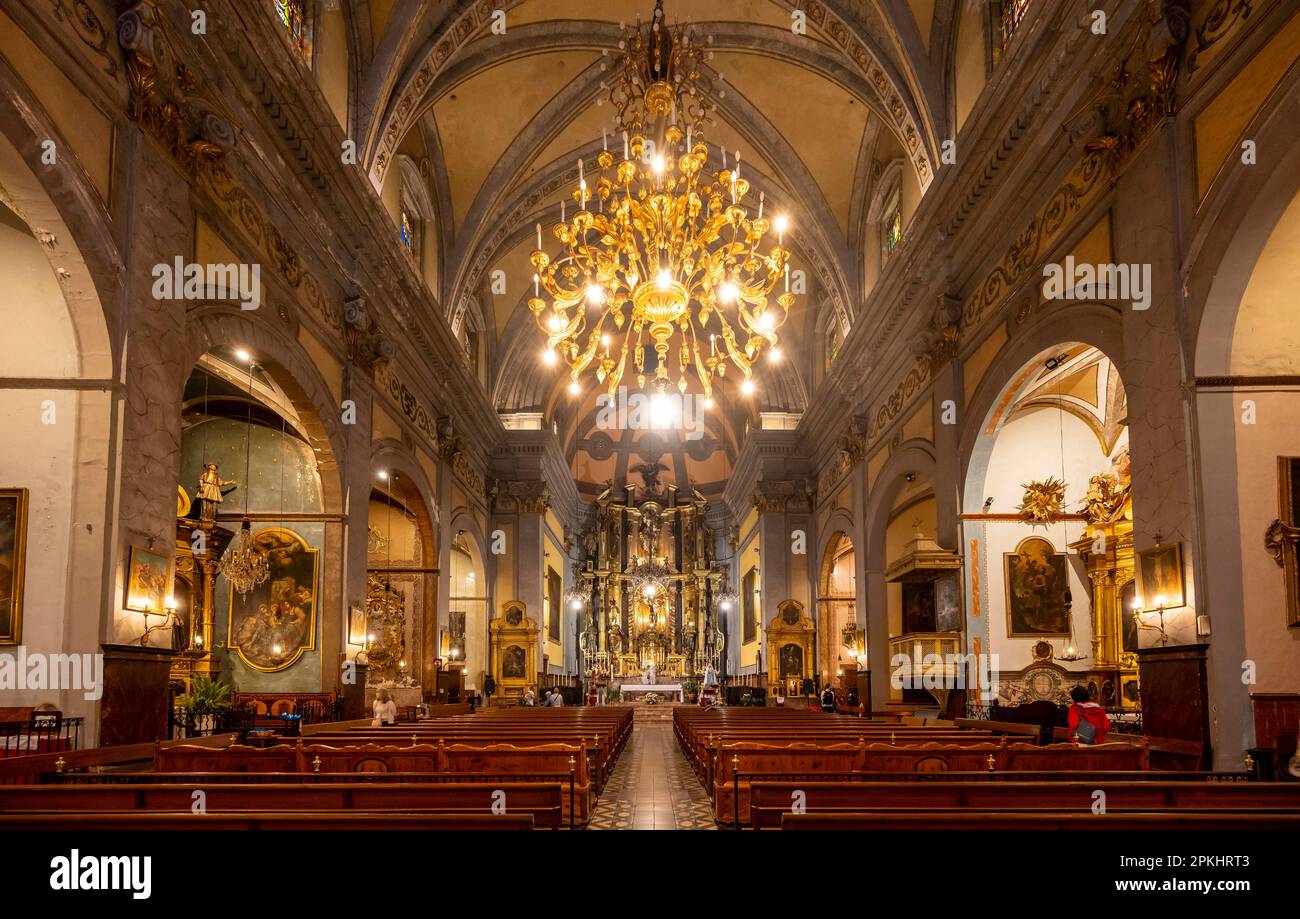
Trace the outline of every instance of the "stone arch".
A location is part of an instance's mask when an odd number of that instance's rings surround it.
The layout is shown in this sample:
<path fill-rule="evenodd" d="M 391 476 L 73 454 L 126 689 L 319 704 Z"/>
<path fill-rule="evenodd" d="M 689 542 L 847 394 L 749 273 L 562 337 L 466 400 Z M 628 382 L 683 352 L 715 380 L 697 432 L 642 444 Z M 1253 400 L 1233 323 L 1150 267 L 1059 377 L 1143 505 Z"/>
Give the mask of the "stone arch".
<path fill-rule="evenodd" d="M 380 470 L 397 479 L 396 494 L 414 515 L 422 546 L 420 566 L 424 568 L 437 568 L 441 548 L 440 517 L 434 491 L 422 466 L 405 445 L 393 439 L 383 439 L 371 445 L 371 467 L 377 475 Z M 436 681 L 434 659 L 439 656 L 437 603 L 439 580 L 438 573 L 421 572 L 417 578 L 421 586 L 421 630 L 414 634 L 416 644 L 412 670 L 420 675 L 422 686 L 433 687 Z M 372 493 L 380 490 L 382 482 L 376 481 L 372 487 Z"/>
<path fill-rule="evenodd" d="M 1219 714 L 1210 725 L 1216 768 L 1231 768 L 1256 741 L 1250 692 L 1295 691 L 1296 638 L 1286 626 L 1284 573 L 1265 552 L 1261 542 L 1265 526 L 1284 512 L 1276 496 L 1282 457 L 1300 455 L 1300 445 L 1290 434 L 1296 409 L 1296 361 L 1270 368 L 1234 365 L 1234 346 L 1243 331 L 1239 310 L 1258 275 L 1275 271 L 1278 265 L 1263 258 L 1276 229 L 1292 218 L 1300 196 L 1300 150 L 1292 141 L 1298 74 L 1292 74 L 1289 91 L 1275 93 L 1271 107 L 1260 113 L 1244 134 L 1275 154 L 1251 168 L 1224 169 L 1201 207 L 1205 220 L 1192 242 L 1184 272 L 1190 325 L 1194 332 L 1196 497 L 1206 535 L 1195 579 L 1202 612 L 1209 612 L 1214 622 L 1208 657 L 1210 702 Z M 1255 660 L 1260 682 L 1252 687 L 1241 684 L 1241 661 Z M 1245 423 L 1248 411 L 1259 415 L 1258 425 Z"/>
<path fill-rule="evenodd" d="M 876 483 L 868 493 L 863 521 L 864 537 L 859 570 L 866 575 L 858 585 L 860 622 L 865 628 L 870 680 L 870 703 L 873 710 L 882 708 L 890 697 L 888 592 L 884 575 L 886 566 L 886 529 L 894 500 L 907 484 L 906 475 L 911 474 L 922 476 L 933 484 L 937 482 L 937 466 L 933 444 L 922 439 L 910 439 L 899 445 L 876 476 Z"/>
<path fill-rule="evenodd" d="M 142 630 L 135 614 L 116 615 L 115 528 L 88 525 L 111 518 L 117 509 L 122 434 L 119 317 L 104 306 L 117 301 L 123 270 L 114 235 L 99 195 L 74 155 L 60 155 L 56 163 L 33 171 L 28 164 L 41 162 L 41 140 L 63 137 L 23 85 L 0 59 L 0 263 L 27 268 L 22 295 L 17 288 L 18 277 L 8 277 L 4 314 L 9 344 L 27 351 L 21 367 L 7 362 L 0 370 L 0 400 L 8 423 L 0 452 L 5 485 L 25 488 L 27 570 L 20 614 L 7 624 L 8 638 L 38 653 L 98 653 L 103 639 L 128 615 L 136 638 Z M 20 691 L 10 704 L 29 705 L 54 700 L 66 715 L 86 717 L 86 743 L 98 743 L 98 702 L 87 701 L 79 691 Z M 65 576 L 37 578 L 34 574 L 53 559 L 77 559 Z M 31 380 L 49 380 L 35 389 Z"/>
<path fill-rule="evenodd" d="M 289 396 L 300 417 L 310 445 L 316 453 L 325 513 L 344 513 L 345 505 L 342 484 L 342 468 L 347 456 L 341 422 L 341 410 L 324 379 L 301 344 L 269 323 L 253 319 L 247 313 L 207 304 L 189 314 L 187 324 L 187 333 L 175 383 L 178 404 L 189 372 L 203 355 L 216 348 L 240 344 L 248 349 Z"/>
<path fill-rule="evenodd" d="M 965 512 L 977 512 L 983 496 L 966 494 L 972 468 L 987 463 L 990 444 L 981 443 L 981 432 L 1011 379 L 1034 359 L 1056 345 L 1072 342 L 1094 346 L 1108 356 L 1119 370 L 1121 378 L 1127 380 L 1127 369 L 1124 354 L 1122 320 L 1115 309 L 1104 304 L 1088 302 L 1072 307 L 1066 312 L 1047 312 L 1025 327 L 1014 339 L 1004 346 L 977 386 L 965 409 L 958 453 L 958 506 Z"/>

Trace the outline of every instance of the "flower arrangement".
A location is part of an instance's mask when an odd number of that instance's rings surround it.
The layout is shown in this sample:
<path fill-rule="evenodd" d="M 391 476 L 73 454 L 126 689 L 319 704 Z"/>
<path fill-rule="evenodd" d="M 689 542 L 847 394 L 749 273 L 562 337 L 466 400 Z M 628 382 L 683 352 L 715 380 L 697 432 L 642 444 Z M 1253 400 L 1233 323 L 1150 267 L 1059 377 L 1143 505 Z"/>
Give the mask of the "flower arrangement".
<path fill-rule="evenodd" d="M 645 704 L 650 705 L 660 704 L 663 701 L 663 697 L 659 694 L 655 692 L 649 692 L 645 694 L 644 699 Z"/>

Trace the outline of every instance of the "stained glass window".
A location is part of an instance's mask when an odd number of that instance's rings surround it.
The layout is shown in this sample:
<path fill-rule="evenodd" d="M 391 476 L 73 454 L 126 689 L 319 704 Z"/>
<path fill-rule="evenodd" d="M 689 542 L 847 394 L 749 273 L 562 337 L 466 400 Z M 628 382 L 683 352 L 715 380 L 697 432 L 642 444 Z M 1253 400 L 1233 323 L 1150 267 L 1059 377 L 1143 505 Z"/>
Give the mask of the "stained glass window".
<path fill-rule="evenodd" d="M 1004 0 L 1002 10 L 1001 45 L 1003 49 L 1022 20 L 1030 5 L 1031 0 Z"/>
<path fill-rule="evenodd" d="M 400 231 L 401 243 L 405 251 L 413 258 L 418 258 L 418 231 L 416 221 L 412 218 L 411 211 L 403 205 L 400 215 Z"/>
<path fill-rule="evenodd" d="M 882 246 L 884 258 L 888 258 L 901 242 L 902 237 L 901 220 L 901 206 L 896 200 L 886 213 L 882 226 Z"/>
<path fill-rule="evenodd" d="M 273 0 L 277 16 L 289 33 L 295 48 L 302 54 L 307 55 L 306 27 L 304 9 L 304 0 Z"/>

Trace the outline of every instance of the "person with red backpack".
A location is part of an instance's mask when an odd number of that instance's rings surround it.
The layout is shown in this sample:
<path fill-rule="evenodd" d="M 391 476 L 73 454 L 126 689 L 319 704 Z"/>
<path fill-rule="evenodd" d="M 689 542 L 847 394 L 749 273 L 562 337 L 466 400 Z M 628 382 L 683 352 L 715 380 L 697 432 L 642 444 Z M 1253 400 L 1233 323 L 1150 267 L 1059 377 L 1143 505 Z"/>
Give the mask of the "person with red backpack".
<path fill-rule="evenodd" d="M 1068 710 L 1068 729 L 1071 739 L 1080 744 L 1091 745 L 1102 743 L 1110 728 L 1108 716 L 1103 708 L 1091 700 L 1088 690 L 1083 685 L 1076 685 L 1069 690 L 1073 701 Z"/>

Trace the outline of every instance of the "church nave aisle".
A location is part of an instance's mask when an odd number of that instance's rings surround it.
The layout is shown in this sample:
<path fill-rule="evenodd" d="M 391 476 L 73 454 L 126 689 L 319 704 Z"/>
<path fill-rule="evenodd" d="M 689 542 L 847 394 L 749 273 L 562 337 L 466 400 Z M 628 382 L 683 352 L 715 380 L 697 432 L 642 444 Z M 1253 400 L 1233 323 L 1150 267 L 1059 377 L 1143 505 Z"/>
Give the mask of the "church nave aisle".
<path fill-rule="evenodd" d="M 675 742 L 670 721 L 645 721 L 638 719 L 627 747 L 619 759 L 594 811 L 589 829 L 715 829 L 710 800 Z"/>

